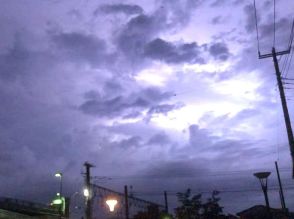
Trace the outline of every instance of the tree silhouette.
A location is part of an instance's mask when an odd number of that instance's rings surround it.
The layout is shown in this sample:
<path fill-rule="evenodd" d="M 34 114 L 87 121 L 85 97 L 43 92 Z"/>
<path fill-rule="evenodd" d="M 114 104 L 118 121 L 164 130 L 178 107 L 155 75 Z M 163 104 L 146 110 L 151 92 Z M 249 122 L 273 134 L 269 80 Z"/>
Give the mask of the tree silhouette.
<path fill-rule="evenodd" d="M 200 210 L 202 206 L 201 203 L 201 194 L 196 194 L 198 195 L 191 196 L 191 190 L 187 188 L 186 192 L 182 193 L 177 193 L 177 196 L 178 200 L 181 204 L 181 206 L 176 208 L 175 210 L 177 218 L 184 219 L 196 219 L 200 218 Z"/>
<path fill-rule="evenodd" d="M 175 209 L 176 217 L 176 218 L 181 219 L 216 219 L 222 212 L 222 208 L 219 204 L 220 198 L 218 197 L 219 193 L 218 191 L 213 191 L 211 197 L 207 199 L 207 202 L 203 203 L 202 204 L 201 198 L 201 194 L 199 194 L 192 196 L 191 193 L 191 189 L 187 189 L 184 193 L 179 192 L 177 195 L 178 200 L 181 204 L 180 206 Z"/>
<path fill-rule="evenodd" d="M 147 207 L 147 211 L 141 211 L 134 215 L 133 219 L 172 219 L 172 215 L 169 215 L 168 213 L 159 210 L 158 206 L 154 205 L 150 205 Z"/>
<path fill-rule="evenodd" d="M 205 219 L 213 219 L 218 218 L 218 217 L 222 212 L 223 207 L 220 206 L 218 202 L 220 201 L 220 198 L 218 197 L 219 193 L 218 191 L 213 191 L 212 194 L 211 198 L 208 198 L 207 202 L 202 205 L 203 209 L 203 215 Z"/>

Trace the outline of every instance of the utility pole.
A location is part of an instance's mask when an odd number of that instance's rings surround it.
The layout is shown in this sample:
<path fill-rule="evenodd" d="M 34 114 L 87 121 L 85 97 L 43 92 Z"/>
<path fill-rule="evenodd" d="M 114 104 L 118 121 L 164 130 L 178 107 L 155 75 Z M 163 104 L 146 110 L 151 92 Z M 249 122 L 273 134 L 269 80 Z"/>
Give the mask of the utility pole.
<path fill-rule="evenodd" d="M 85 162 L 84 165 L 86 169 L 85 180 L 85 190 L 86 188 L 88 192 L 88 196 L 86 198 L 86 213 L 85 211 L 86 215 L 86 219 L 92 219 L 92 213 L 91 209 L 92 211 L 91 204 L 92 194 L 90 180 L 90 168 L 95 166 L 87 162 Z"/>
<path fill-rule="evenodd" d="M 129 212 L 128 197 L 128 189 L 126 184 L 124 187 L 125 204 L 125 215 L 126 219 L 129 219 Z"/>
<path fill-rule="evenodd" d="M 287 213 L 287 209 L 286 208 L 284 196 L 283 189 L 280 177 L 278 165 L 277 161 L 275 161 L 275 165 L 278 178 L 279 186 L 279 191 L 281 203 L 282 208 L 285 212 L 286 213 Z"/>
<path fill-rule="evenodd" d="M 262 59 L 272 57 L 273 59 L 276 75 L 282 106 L 284 117 L 287 133 L 289 146 L 290 148 L 290 153 L 292 160 L 292 177 L 294 180 L 294 141 L 290 118 L 288 110 L 287 103 L 285 96 L 283 84 L 281 74 L 279 67 L 279 62 L 278 64 L 277 56 L 281 56 L 283 55 L 290 54 L 294 37 L 294 21 L 293 19 L 292 25 L 288 47 L 288 49 L 283 51 L 276 52 L 275 47 L 275 32 L 276 32 L 275 28 L 276 24 L 275 19 L 275 14 L 276 10 L 275 4 L 275 0 L 274 1 L 274 24 L 273 28 L 274 36 L 272 52 L 268 54 L 264 54 L 262 55 L 260 54 L 259 37 L 258 24 L 258 20 L 256 8 L 256 4 L 255 0 L 254 1 L 254 5 L 253 3 L 255 14 L 255 22 L 256 30 L 257 42 L 259 59 Z"/>
<path fill-rule="evenodd" d="M 165 211 L 168 215 L 168 206 L 167 193 L 165 190 L 164 192 L 165 206 Z"/>
<path fill-rule="evenodd" d="M 290 150 L 290 152 L 292 160 L 292 178 L 294 178 L 294 141 L 292 128 L 289 114 L 286 100 L 285 95 L 281 74 L 279 67 L 279 62 L 278 64 L 277 56 L 288 54 L 289 54 L 291 50 L 290 46 L 288 50 L 284 51 L 278 52 L 277 53 L 274 47 L 272 49 L 272 53 L 268 54 L 262 55 L 261 56 L 259 52 L 259 59 L 262 59 L 271 57 L 273 58 L 274 66 L 275 68 L 277 81 L 280 95 L 284 117 L 287 133 Z"/>

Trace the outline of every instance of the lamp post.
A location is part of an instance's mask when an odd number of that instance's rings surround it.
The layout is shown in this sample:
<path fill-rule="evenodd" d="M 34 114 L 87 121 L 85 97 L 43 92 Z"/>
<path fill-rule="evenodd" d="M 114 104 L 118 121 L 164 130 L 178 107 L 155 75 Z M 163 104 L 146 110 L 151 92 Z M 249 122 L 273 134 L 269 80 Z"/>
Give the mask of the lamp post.
<path fill-rule="evenodd" d="M 260 182 L 262 189 L 262 190 L 264 194 L 266 205 L 268 213 L 270 216 L 270 218 L 272 218 L 270 210 L 270 206 L 269 203 L 267 190 L 268 188 L 267 184 L 267 180 L 269 176 L 272 173 L 270 172 L 256 172 L 258 173 L 254 173 L 254 176 L 258 178 Z"/>
<path fill-rule="evenodd" d="M 56 174 L 55 172 L 55 177 L 58 178 L 60 178 L 60 188 L 59 191 L 61 197 L 62 195 L 62 173 L 61 172 L 57 172 Z"/>
<path fill-rule="evenodd" d="M 60 200 L 62 200 L 62 173 L 61 172 L 57 172 L 56 174 L 55 172 L 55 177 L 58 178 L 60 178 L 60 185 L 59 192 Z M 60 218 L 61 218 L 62 212 L 62 204 L 61 202 L 59 209 Z"/>

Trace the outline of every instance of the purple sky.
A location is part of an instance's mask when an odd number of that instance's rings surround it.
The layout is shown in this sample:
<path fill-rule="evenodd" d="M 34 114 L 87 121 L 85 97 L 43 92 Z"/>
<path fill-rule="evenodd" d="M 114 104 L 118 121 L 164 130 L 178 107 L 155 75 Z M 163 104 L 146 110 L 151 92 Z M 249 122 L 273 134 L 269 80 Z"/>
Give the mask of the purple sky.
<path fill-rule="evenodd" d="M 53 196 L 59 185 L 53 176 L 56 171 L 63 171 L 65 192 L 69 195 L 81 189 L 83 162 L 88 161 L 96 165 L 92 173 L 96 176 L 110 176 L 112 180 L 97 181 L 107 187 L 122 190 L 124 184 L 134 185 L 133 191 L 143 198 L 151 200 L 162 200 L 161 194 L 164 189 L 172 193 L 190 188 L 196 192 L 206 192 L 214 189 L 221 190 L 222 204 L 227 212 L 235 212 L 254 205 L 265 203 L 261 190 L 244 193 L 238 190 L 259 190 L 259 183 L 251 174 L 258 170 L 274 171 L 269 180 L 270 186 L 278 186 L 273 161 L 278 161 L 282 170 L 281 174 L 286 188 L 293 187 L 290 155 L 272 59 L 258 60 L 253 6 L 251 1 L 237 0 L 167 0 L 113 1 L 73 0 L 69 1 L 55 0 L 11 0 L 2 2 L 0 9 L 0 148 L 1 196 L 47 201 Z M 294 1 L 278 0 L 276 7 L 276 47 L 278 51 L 287 49 L 294 9 Z M 269 53 L 273 45 L 273 1 L 262 0 L 257 3 L 261 53 Z M 272 207 L 280 207 L 278 191 L 271 191 L 269 195 Z M 286 189 L 286 206 L 294 206 L 293 198 L 294 190 Z M 289 99 L 290 114 L 294 114 L 293 101 L 293 90 L 287 89 L 286 94 Z M 294 78 L 291 66 L 283 72 L 289 78 Z M 281 67 L 286 57 L 282 57 L 280 61 Z M 148 198 L 143 193 L 153 195 Z"/>

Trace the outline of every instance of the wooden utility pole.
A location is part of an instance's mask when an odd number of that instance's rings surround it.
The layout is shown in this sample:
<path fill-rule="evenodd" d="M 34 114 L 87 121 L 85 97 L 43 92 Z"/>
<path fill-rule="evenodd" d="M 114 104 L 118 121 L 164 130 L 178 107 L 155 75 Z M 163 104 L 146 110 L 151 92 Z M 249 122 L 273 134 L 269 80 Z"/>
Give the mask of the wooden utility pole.
<path fill-rule="evenodd" d="M 128 189 L 126 184 L 124 188 L 125 203 L 125 215 L 126 219 L 129 219 L 129 211 L 128 196 Z"/>
<path fill-rule="evenodd" d="M 165 206 L 165 212 L 168 213 L 168 206 L 167 193 L 165 190 L 164 192 Z"/>
<path fill-rule="evenodd" d="M 258 54 L 260 59 L 272 57 L 273 58 L 274 66 L 275 68 L 277 81 L 280 95 L 284 117 L 287 133 L 290 150 L 290 152 L 292 160 L 292 178 L 294 178 L 294 141 L 292 128 L 286 100 L 285 95 L 281 74 L 279 67 L 279 62 L 278 64 L 277 56 L 288 54 L 290 53 L 291 47 L 287 50 L 286 51 L 276 52 L 275 48 L 273 46 L 272 51 L 272 53 L 263 55 Z"/>
<path fill-rule="evenodd" d="M 273 59 L 276 75 L 282 106 L 284 117 L 287 133 L 289 146 L 290 148 L 290 152 L 292 160 L 292 177 L 294 180 L 294 141 L 292 128 L 286 100 L 284 90 L 281 74 L 279 67 L 279 62 L 278 64 L 277 56 L 281 56 L 283 55 L 290 54 L 292 48 L 292 44 L 294 37 L 294 21 L 293 19 L 292 25 L 289 44 L 288 45 L 288 49 L 283 51 L 276 52 L 275 47 L 275 25 L 276 27 L 275 20 L 275 14 L 276 10 L 275 5 L 275 0 L 274 3 L 274 21 L 273 28 L 274 36 L 272 52 L 268 54 L 264 54 L 262 55 L 260 54 L 259 37 L 258 24 L 258 20 L 255 0 L 254 1 L 254 5 L 253 3 L 255 14 L 255 22 L 256 30 L 257 42 L 259 59 L 269 58 L 272 57 Z"/>
<path fill-rule="evenodd" d="M 287 210 L 286 208 L 284 196 L 283 189 L 280 177 L 278 165 L 277 161 L 276 160 L 275 165 L 278 178 L 279 186 L 279 191 L 281 203 L 282 208 L 287 214 Z"/>
<path fill-rule="evenodd" d="M 88 191 L 88 197 L 86 197 L 86 207 L 85 211 L 86 215 L 86 219 L 92 219 L 92 211 L 91 204 L 92 194 L 90 180 L 91 176 L 90 178 L 90 168 L 95 166 L 93 166 L 93 165 L 87 162 L 85 162 L 84 165 L 86 169 L 86 172 L 85 177 L 86 175 L 85 182 L 85 189 L 89 190 Z"/>

